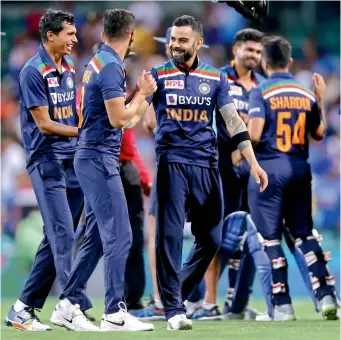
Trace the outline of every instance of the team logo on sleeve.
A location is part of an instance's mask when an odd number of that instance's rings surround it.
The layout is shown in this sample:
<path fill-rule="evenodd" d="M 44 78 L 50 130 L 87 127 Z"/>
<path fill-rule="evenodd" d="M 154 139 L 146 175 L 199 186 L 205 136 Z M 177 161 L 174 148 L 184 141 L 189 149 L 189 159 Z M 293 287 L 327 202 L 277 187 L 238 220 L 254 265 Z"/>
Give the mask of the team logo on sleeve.
<path fill-rule="evenodd" d="M 48 86 L 49 87 L 59 87 L 59 85 L 57 77 L 50 77 L 52 78 L 47 78 Z"/>
<path fill-rule="evenodd" d="M 175 94 L 166 94 L 166 101 L 167 105 L 177 105 L 177 95 Z"/>
<path fill-rule="evenodd" d="M 199 91 L 203 94 L 208 94 L 211 90 L 210 85 L 206 83 L 201 83 L 199 86 Z"/>
<path fill-rule="evenodd" d="M 74 83 L 71 77 L 68 77 L 66 81 L 67 84 L 69 88 L 73 88 L 74 87 Z"/>
<path fill-rule="evenodd" d="M 182 80 L 165 80 L 165 88 L 168 89 L 184 89 L 184 81 Z"/>

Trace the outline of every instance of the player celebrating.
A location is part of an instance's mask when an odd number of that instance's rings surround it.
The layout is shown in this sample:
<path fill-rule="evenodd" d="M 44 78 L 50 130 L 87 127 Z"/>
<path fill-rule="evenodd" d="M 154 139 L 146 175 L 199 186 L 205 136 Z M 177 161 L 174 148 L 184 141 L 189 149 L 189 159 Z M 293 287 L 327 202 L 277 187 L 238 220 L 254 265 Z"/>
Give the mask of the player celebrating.
<path fill-rule="evenodd" d="M 283 229 L 283 219 L 293 241 L 290 248 L 293 253 L 318 310 L 320 309 L 325 319 L 336 319 L 337 308 L 334 285 L 334 279 L 329 272 L 326 264 L 330 257 L 328 253 L 323 253 L 317 236 L 313 231 L 312 213 L 311 172 L 309 163 L 307 162 L 309 145 L 308 140 L 308 132 L 316 140 L 320 140 L 324 137 L 326 129 L 326 121 L 323 105 L 325 86 L 323 79 L 320 75 L 314 73 L 313 82 L 315 95 L 295 80 L 288 70 L 292 64 L 291 46 L 285 38 L 275 36 L 264 39 L 264 51 L 263 68 L 270 77 L 253 91 L 250 98 L 249 115 L 249 130 L 251 140 L 260 163 L 268 173 L 270 179 L 268 189 L 263 193 L 259 193 L 256 185 L 250 180 L 248 191 L 251 216 L 264 240 L 265 250 L 272 263 L 273 271 L 272 299 L 274 306 L 274 312 L 271 319 L 277 321 L 295 319 L 288 284 L 287 261 L 281 245 Z"/>
<path fill-rule="evenodd" d="M 44 223 L 44 237 L 38 249 L 31 272 L 21 295 L 6 317 L 6 325 L 26 331 L 41 331 L 52 330 L 49 326 L 42 324 L 35 314 L 34 308 L 42 309 L 56 276 L 62 288 L 66 285 L 71 268 L 72 258 L 72 249 L 74 241 L 74 226 L 77 226 L 83 208 L 84 198 L 74 172 L 73 161 L 78 135 L 78 117 L 76 112 L 75 93 L 75 69 L 72 61 L 68 56 L 77 41 L 73 15 L 67 11 L 49 9 L 40 21 L 39 28 L 42 44 L 37 54 L 26 63 L 20 75 L 20 86 L 21 128 L 24 146 L 27 157 L 27 167 L 37 199 Z M 75 310 L 86 323 L 86 319 L 80 310 L 91 308 L 91 303 L 82 292 Z"/>
<path fill-rule="evenodd" d="M 197 54 L 203 43 L 203 25 L 192 16 L 184 15 L 175 20 L 172 27 L 169 46 L 173 59 L 158 67 L 152 69 L 153 76 L 157 79 L 158 89 L 152 99 L 157 118 L 156 147 L 158 165 L 156 185 L 157 201 L 157 230 L 156 245 L 157 275 L 158 285 L 167 320 L 169 330 L 192 329 L 192 322 L 186 318 L 183 301 L 187 299 L 189 292 L 199 283 L 212 259 L 219 248 L 222 237 L 222 220 L 223 212 L 221 186 L 218 164 L 216 136 L 212 127 L 214 110 L 216 105 L 224 118 L 228 130 L 240 150 L 250 164 L 252 174 L 263 191 L 267 185 L 267 174 L 260 168 L 254 155 L 245 124 L 239 116 L 232 99 L 228 94 L 229 88 L 225 75 L 216 69 L 199 61 Z M 186 262 L 181 270 L 183 230 L 187 208 L 191 211 L 192 231 L 195 237 L 195 243 Z"/>
<path fill-rule="evenodd" d="M 246 124 L 248 116 L 248 102 L 251 91 L 265 78 L 253 70 L 261 63 L 262 49 L 261 40 L 265 34 L 257 30 L 248 28 L 236 33 L 233 45 L 233 50 L 234 59 L 231 64 L 226 66 L 221 69 L 226 74 L 230 87 L 230 94 L 233 98 L 237 111 Z M 225 123 L 222 116 L 218 113 L 216 117 L 217 132 L 219 156 L 219 168 L 222 179 L 223 194 L 224 202 L 224 218 L 235 211 L 249 211 L 247 200 L 247 185 L 250 169 L 247 163 L 242 161 L 239 167 L 233 166 L 232 160 L 236 146 L 227 131 Z M 226 262 L 224 250 L 220 249 L 219 254 L 214 259 L 210 265 L 205 275 L 206 290 L 204 300 L 200 309 L 193 314 L 193 319 L 202 320 L 208 320 L 221 319 L 221 314 L 216 303 L 218 279 L 220 274 L 224 270 Z M 239 267 L 241 255 L 241 251 L 238 251 L 229 261 L 229 287 L 227 299 L 224 308 L 224 314 L 230 312 L 229 307 L 229 302 L 232 302 L 233 293 Z M 246 317 L 244 311 L 245 306 L 241 306 L 241 310 L 233 310 L 234 314 L 243 314 L 237 317 Z M 248 309 L 246 312 L 248 318 L 254 318 L 255 314 L 252 309 Z M 252 286 L 253 280 L 251 277 L 250 284 Z M 249 290 L 243 295 L 249 295 Z"/>
<path fill-rule="evenodd" d="M 101 324 L 101 331 L 132 331 L 153 330 L 153 325 L 142 323 L 128 313 L 122 300 L 124 295 L 124 276 L 126 263 L 132 239 L 126 200 L 119 172 L 118 160 L 122 135 L 122 128 L 132 126 L 138 122 L 148 107 L 146 97 L 152 95 L 156 89 L 155 81 L 151 75 L 143 72 L 134 95 L 129 104 L 125 105 L 125 72 L 122 60 L 127 54 L 134 40 L 135 17 L 130 11 L 118 9 L 104 11 L 104 31 L 101 36 L 104 43 L 91 60 L 83 76 L 80 133 L 75 159 L 75 171 L 86 198 L 85 208 L 88 217 L 94 214 L 97 222 L 87 224 L 86 236 L 77 256 L 68 282 L 51 318 L 52 323 L 77 331 L 93 330 L 73 313 L 74 306 L 77 305 L 79 296 L 101 257 L 104 253 L 105 309 Z"/>

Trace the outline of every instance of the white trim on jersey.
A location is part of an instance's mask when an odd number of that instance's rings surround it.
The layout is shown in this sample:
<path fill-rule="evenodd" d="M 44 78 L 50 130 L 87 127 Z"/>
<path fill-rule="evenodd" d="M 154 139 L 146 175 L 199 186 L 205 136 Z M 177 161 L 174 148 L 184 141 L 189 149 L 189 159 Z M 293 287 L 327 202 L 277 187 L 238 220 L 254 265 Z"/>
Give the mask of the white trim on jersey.
<path fill-rule="evenodd" d="M 99 71 L 94 62 L 92 60 L 89 64 L 92 66 L 96 73 L 99 73 Z"/>
<path fill-rule="evenodd" d="M 299 89 L 290 87 L 287 87 L 275 90 L 274 90 L 262 97 L 265 99 L 267 99 L 272 96 L 282 93 L 287 92 L 291 92 L 298 93 L 302 95 L 304 95 L 310 99 L 314 102 L 316 102 L 316 101 L 315 97 L 306 91 Z"/>

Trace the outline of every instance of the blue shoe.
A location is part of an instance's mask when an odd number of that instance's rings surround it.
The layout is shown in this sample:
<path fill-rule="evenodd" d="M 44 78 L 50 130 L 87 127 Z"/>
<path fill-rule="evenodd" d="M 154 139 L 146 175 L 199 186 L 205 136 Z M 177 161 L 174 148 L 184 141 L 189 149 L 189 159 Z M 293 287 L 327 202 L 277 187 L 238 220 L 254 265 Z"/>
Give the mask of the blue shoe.
<path fill-rule="evenodd" d="M 193 321 L 194 320 L 203 321 L 222 320 L 222 316 L 219 310 L 218 306 L 215 306 L 208 310 L 203 308 L 201 308 L 195 312 L 192 316 Z"/>
<path fill-rule="evenodd" d="M 35 314 L 34 308 L 30 307 L 25 308 L 19 312 L 15 312 L 12 306 L 5 320 L 5 325 L 17 329 L 25 331 L 52 331 L 52 328 L 50 326 L 42 324 L 38 317 Z"/>
<path fill-rule="evenodd" d="M 129 310 L 129 313 L 137 318 L 142 321 L 150 321 L 165 320 L 165 316 L 164 309 L 160 309 L 156 307 L 154 303 L 151 300 L 151 303 L 147 307 L 140 309 L 133 310 Z"/>

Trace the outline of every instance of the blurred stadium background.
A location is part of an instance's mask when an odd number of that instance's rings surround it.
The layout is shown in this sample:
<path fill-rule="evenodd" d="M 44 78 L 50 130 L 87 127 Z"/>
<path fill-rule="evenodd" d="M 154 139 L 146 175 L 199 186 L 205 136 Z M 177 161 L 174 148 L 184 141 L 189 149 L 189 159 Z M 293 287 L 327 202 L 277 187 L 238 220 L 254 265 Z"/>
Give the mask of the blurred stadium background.
<path fill-rule="evenodd" d="M 200 52 L 201 59 L 219 68 L 231 60 L 231 43 L 237 30 L 247 27 L 254 27 L 267 33 L 284 35 L 293 45 L 294 66 L 292 70 L 298 80 L 311 87 L 312 72 L 320 72 L 327 82 L 326 103 L 329 125 L 327 138 L 322 142 L 312 142 L 310 157 L 313 172 L 314 210 L 315 226 L 324 237 L 323 249 L 332 251 L 333 257 L 330 267 L 339 287 L 340 269 L 340 85 L 340 2 L 318 1 L 271 1 L 269 17 L 260 25 L 245 19 L 233 9 L 223 4 L 214 4 L 210 2 L 175 1 L 169 2 L 140 1 L 126 2 L 79 2 L 75 1 L 55 2 L 41 2 L 23 1 L 18 2 L 2 2 L 1 19 L 2 31 L 6 32 L 6 36 L 1 36 L 1 218 L 1 257 L 2 297 L 16 297 L 24 283 L 38 245 L 42 237 L 42 221 L 28 175 L 25 169 L 25 157 L 21 142 L 19 123 L 18 75 L 25 62 L 36 53 L 39 45 L 38 25 L 40 17 L 48 7 L 67 9 L 75 14 L 79 43 L 73 54 L 79 83 L 85 65 L 91 57 L 93 45 L 99 41 L 102 28 L 101 13 L 105 8 L 129 8 L 137 17 L 135 52 L 137 56 L 126 61 L 129 89 L 133 87 L 141 70 L 162 63 L 165 59 L 163 45 L 153 40 L 152 36 L 164 36 L 167 28 L 178 15 L 189 14 L 197 16 L 204 24 L 205 41 L 211 48 Z M 155 172 L 155 161 L 153 137 L 140 125 L 135 128 L 138 147 L 151 173 Z M 295 265 L 289 255 L 291 291 L 297 297 L 308 297 Z M 103 290 L 102 269 L 100 264 L 89 283 L 88 292 L 91 297 L 102 297 Z M 226 294 L 226 280 L 222 280 L 219 289 L 220 296 Z M 147 268 L 147 293 L 152 292 L 150 274 Z M 186 255 L 191 241 L 186 239 L 184 250 Z M 260 289 L 256 287 L 256 296 L 261 297 Z M 145 206 L 147 212 L 149 203 L 146 197 Z M 54 294 L 59 290 L 55 286 Z"/>

